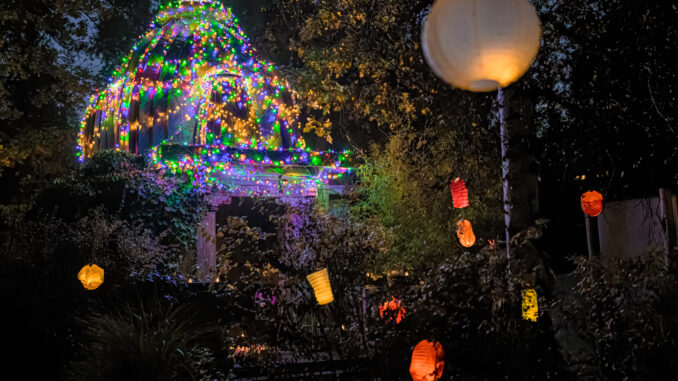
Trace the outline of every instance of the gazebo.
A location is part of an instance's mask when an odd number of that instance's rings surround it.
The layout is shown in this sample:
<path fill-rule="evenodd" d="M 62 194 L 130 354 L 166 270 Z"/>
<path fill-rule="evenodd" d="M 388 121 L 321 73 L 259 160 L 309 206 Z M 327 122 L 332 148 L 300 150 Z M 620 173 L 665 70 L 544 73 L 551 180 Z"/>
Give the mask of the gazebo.
<path fill-rule="evenodd" d="M 198 234 L 198 262 L 204 278 L 209 280 L 216 264 L 215 229 L 215 210 L 220 205 L 229 203 L 232 197 L 274 197 L 288 203 L 303 203 L 315 200 L 328 200 L 331 195 L 340 195 L 351 181 L 350 152 L 314 151 L 307 147 L 301 133 L 300 110 L 295 103 L 296 94 L 276 73 L 273 64 L 257 59 L 255 52 L 230 10 L 216 0 L 186 0 L 173 2 L 161 8 L 158 15 L 111 76 L 107 88 L 93 95 L 80 125 L 77 152 L 80 162 L 99 150 L 112 149 L 148 155 L 159 174 L 187 176 L 195 187 L 206 193 L 212 207 L 203 224 L 203 234 Z"/>

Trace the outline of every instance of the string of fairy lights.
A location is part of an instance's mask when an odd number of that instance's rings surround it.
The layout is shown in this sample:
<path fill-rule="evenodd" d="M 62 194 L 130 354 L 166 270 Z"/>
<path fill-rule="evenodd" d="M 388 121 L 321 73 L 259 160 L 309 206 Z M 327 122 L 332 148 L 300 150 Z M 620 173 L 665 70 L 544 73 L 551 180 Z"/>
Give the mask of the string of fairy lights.
<path fill-rule="evenodd" d="M 307 147 L 298 127 L 300 111 L 295 102 L 297 95 L 275 72 L 274 64 L 255 58 L 255 51 L 230 10 L 217 1 L 203 0 L 173 1 L 162 7 L 147 31 L 132 48 L 110 78 L 107 88 L 92 95 L 89 105 L 81 122 L 76 153 L 81 162 L 98 150 L 112 149 L 140 154 L 147 152 L 156 168 L 172 175 L 182 174 L 189 176 L 193 185 L 210 189 L 214 187 L 244 195 L 267 195 L 276 194 L 314 196 L 319 184 L 333 181 L 352 171 L 347 160 L 351 152 L 314 152 Z M 300 175 L 284 169 L 275 180 L 270 168 L 277 166 L 284 168 L 297 165 L 323 167 Z M 185 155 L 167 155 L 160 147 L 181 146 L 198 149 Z M 284 158 L 271 159 L 272 153 L 286 153 Z"/>

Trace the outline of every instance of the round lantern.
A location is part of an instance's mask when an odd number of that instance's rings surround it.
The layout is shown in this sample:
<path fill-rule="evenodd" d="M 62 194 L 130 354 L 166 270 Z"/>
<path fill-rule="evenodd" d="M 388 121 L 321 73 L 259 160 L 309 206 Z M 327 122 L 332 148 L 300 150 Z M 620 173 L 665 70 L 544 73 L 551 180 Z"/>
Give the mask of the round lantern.
<path fill-rule="evenodd" d="M 326 268 L 308 275 L 307 279 L 311 285 L 314 290 L 315 297 L 319 305 L 324 305 L 332 302 L 334 299 L 329 278 L 328 271 Z"/>
<path fill-rule="evenodd" d="M 596 217 L 602 212 L 603 208 L 603 195 L 596 191 L 587 191 L 581 195 L 581 207 L 584 213 L 591 217 Z"/>
<path fill-rule="evenodd" d="M 78 281 L 79 279 L 87 290 L 93 290 L 99 287 L 104 281 L 104 270 L 95 264 L 91 265 L 86 265 L 79 271 L 78 276 Z"/>
<path fill-rule="evenodd" d="M 468 191 L 464 180 L 457 178 L 450 183 L 450 189 L 452 194 L 453 200 L 453 204 L 454 208 L 464 208 L 469 206 Z"/>
<path fill-rule="evenodd" d="M 410 373 L 414 381 L 434 381 L 439 380 L 442 376 L 444 368 L 444 353 L 442 345 L 437 342 L 432 342 L 427 340 L 423 340 L 417 344 L 413 350 L 410 368 Z"/>
<path fill-rule="evenodd" d="M 422 32 L 423 52 L 427 62 L 436 75 L 453 86 L 467 90 L 481 92 L 497 90 L 499 86 L 504 87 L 519 79 L 529 68 L 538 53 L 541 36 L 541 24 L 533 6 L 526 0 L 436 0 L 426 19 Z"/>
<path fill-rule="evenodd" d="M 537 293 L 535 289 L 526 289 L 522 291 L 522 319 L 536 322 L 538 318 L 538 300 Z"/>
<path fill-rule="evenodd" d="M 472 226 L 469 220 L 462 219 L 457 222 L 457 236 L 461 245 L 465 247 L 470 247 L 474 245 L 476 239 L 472 229 Z"/>

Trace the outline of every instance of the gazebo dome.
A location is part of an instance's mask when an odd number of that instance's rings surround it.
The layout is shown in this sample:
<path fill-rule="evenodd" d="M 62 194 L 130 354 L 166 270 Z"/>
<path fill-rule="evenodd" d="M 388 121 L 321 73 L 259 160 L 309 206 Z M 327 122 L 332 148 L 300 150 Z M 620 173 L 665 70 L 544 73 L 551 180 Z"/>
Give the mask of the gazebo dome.
<path fill-rule="evenodd" d="M 316 194 L 318 184 L 335 180 L 351 169 L 344 166 L 347 152 L 314 152 L 305 146 L 298 123 L 299 109 L 294 102 L 295 94 L 276 73 L 272 64 L 256 58 L 254 50 L 229 9 L 218 1 L 204 0 L 174 1 L 161 9 L 149 29 L 133 47 L 109 80 L 108 88 L 93 95 L 81 123 L 77 149 L 81 162 L 99 150 L 114 149 L 140 154 L 150 153 L 157 168 L 173 173 L 184 173 L 194 178 L 194 184 L 212 189 L 215 185 L 232 194 L 252 195 L 291 194 L 306 196 Z"/>
<path fill-rule="evenodd" d="M 274 149 L 305 148 L 297 126 L 298 108 L 294 105 L 293 94 L 276 75 L 272 64 L 257 59 L 252 48 L 243 32 L 237 25 L 231 11 L 216 1 L 202 0 L 190 0 L 173 3 L 161 10 L 148 31 L 134 46 L 110 79 L 107 89 L 94 95 L 83 121 L 80 146 L 85 157 L 99 150 L 115 148 L 140 154 L 159 144 L 222 145 L 230 147 Z"/>

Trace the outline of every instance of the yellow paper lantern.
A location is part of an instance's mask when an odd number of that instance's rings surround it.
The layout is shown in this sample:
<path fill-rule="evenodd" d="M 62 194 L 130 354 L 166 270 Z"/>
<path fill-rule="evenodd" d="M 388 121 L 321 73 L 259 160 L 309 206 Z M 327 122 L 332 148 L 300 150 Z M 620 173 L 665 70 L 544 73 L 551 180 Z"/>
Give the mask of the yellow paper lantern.
<path fill-rule="evenodd" d="M 524 320 L 528 320 L 536 322 L 538 318 L 538 300 L 537 293 L 535 289 L 526 289 L 522 291 L 522 316 Z"/>
<path fill-rule="evenodd" d="M 319 305 L 324 305 L 330 303 L 334 300 L 330 283 L 328 271 L 326 268 L 323 269 L 308 275 L 307 278 L 312 287 L 314 291 L 315 296 Z"/>
<path fill-rule="evenodd" d="M 422 340 L 413 349 L 410 368 L 410 372 L 411 376 L 414 381 L 434 381 L 439 380 L 442 376 L 444 368 L 444 351 L 442 345 L 438 342 L 433 342 L 426 340 Z"/>
<path fill-rule="evenodd" d="M 79 279 L 87 290 L 93 290 L 99 287 L 104 281 L 104 270 L 95 264 L 91 265 L 86 265 L 79 271 L 78 276 L 78 281 Z"/>
<path fill-rule="evenodd" d="M 497 90 L 499 86 L 504 87 L 516 81 L 527 71 L 537 55 L 541 37 L 541 24 L 533 6 L 526 0 L 436 0 L 426 19 L 422 32 L 423 52 L 427 62 L 436 75 L 453 86 L 467 90 L 481 92 Z"/>

